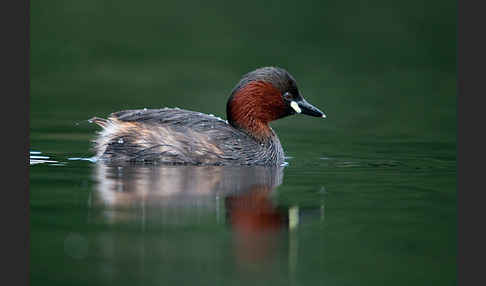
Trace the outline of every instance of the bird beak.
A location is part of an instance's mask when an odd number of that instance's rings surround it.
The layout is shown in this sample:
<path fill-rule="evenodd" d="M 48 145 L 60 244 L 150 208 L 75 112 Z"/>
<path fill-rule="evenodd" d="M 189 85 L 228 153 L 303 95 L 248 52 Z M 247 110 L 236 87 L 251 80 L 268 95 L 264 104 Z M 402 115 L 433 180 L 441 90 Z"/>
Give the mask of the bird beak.
<path fill-rule="evenodd" d="M 326 118 L 326 116 L 323 112 L 306 101 L 306 100 L 302 98 L 301 100 L 297 101 L 292 101 L 290 105 L 294 110 L 296 113 L 300 113 L 305 114 L 310 116 Z"/>

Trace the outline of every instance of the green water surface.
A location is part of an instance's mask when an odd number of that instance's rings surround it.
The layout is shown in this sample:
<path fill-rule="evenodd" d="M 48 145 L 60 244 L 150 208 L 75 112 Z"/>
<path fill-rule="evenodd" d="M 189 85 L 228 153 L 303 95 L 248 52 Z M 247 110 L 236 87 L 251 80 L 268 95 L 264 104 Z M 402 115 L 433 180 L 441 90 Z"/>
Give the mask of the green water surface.
<path fill-rule="evenodd" d="M 249 1 L 232 3 L 225 1 L 67 1 L 31 2 L 30 135 L 31 162 L 30 172 L 30 285 L 456 285 L 457 218 L 456 200 L 456 5 L 454 1 Z M 285 67 L 296 79 L 305 98 L 326 113 L 326 119 L 295 115 L 272 123 L 286 152 L 288 165 L 281 168 L 251 168 L 142 166 L 110 167 L 82 159 L 92 158 L 91 142 L 98 129 L 85 120 L 123 109 L 176 107 L 210 113 L 225 119 L 226 98 L 242 74 L 267 64 Z"/>

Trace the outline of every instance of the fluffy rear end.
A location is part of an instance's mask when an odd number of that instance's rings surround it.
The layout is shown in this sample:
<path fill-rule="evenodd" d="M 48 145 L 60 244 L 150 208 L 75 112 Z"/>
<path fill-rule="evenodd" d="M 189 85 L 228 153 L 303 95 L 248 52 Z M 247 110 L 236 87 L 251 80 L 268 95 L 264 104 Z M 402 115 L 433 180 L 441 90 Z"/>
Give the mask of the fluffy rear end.
<path fill-rule="evenodd" d="M 156 124 L 144 122 L 131 122 L 121 121 L 115 118 L 111 118 L 104 121 L 93 121 L 103 128 L 94 141 L 94 147 L 99 159 L 112 162 L 150 162 L 154 161 L 169 164 L 217 164 L 220 160 L 221 150 L 211 143 L 211 139 L 206 135 L 187 128 L 172 128 L 167 125 Z"/>

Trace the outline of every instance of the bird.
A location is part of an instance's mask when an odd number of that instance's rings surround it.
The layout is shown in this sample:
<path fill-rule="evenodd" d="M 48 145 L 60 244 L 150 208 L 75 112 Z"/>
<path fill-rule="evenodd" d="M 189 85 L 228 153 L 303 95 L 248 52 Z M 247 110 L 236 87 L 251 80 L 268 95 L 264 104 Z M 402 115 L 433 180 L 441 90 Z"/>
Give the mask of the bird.
<path fill-rule="evenodd" d="M 297 113 L 326 119 L 326 114 L 305 100 L 299 91 L 296 80 L 286 69 L 278 67 L 270 66 L 256 69 L 243 75 L 231 92 L 226 105 L 226 120 L 200 112 L 176 108 L 122 110 L 111 114 L 106 118 L 94 117 L 89 120 L 102 128 L 93 141 L 93 147 L 97 160 L 113 164 L 120 163 L 151 163 L 175 165 L 253 165 L 278 166 L 285 163 L 284 150 L 277 135 L 268 123 Z"/>

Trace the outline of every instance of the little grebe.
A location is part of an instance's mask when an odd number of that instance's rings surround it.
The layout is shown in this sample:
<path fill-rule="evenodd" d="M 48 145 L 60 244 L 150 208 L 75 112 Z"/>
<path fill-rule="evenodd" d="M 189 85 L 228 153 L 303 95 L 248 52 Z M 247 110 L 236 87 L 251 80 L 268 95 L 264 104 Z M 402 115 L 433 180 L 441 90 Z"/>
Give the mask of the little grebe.
<path fill-rule="evenodd" d="M 216 165 L 280 165 L 284 163 L 284 152 L 277 136 L 268 123 L 274 120 L 298 113 L 325 118 L 324 113 L 307 102 L 299 93 L 295 79 L 284 69 L 276 67 L 264 67 L 246 74 L 233 89 L 227 103 L 227 121 L 207 114 L 176 108 L 125 110 L 113 113 L 106 119 L 95 117 L 90 120 L 103 128 L 94 141 L 94 147 L 99 160 L 111 162 L 156 162 L 169 164 Z"/>

